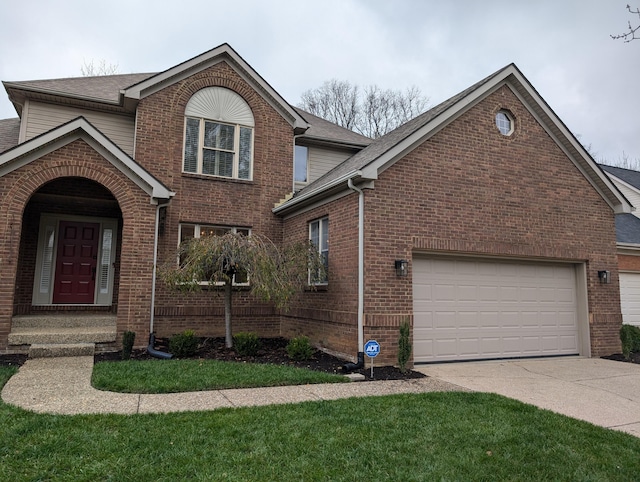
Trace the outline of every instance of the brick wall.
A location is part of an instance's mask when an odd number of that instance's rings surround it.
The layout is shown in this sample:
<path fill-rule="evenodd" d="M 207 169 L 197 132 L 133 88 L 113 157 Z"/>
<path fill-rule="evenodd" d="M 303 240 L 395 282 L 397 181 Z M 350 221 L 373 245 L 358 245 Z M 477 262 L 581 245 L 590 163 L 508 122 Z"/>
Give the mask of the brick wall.
<path fill-rule="evenodd" d="M 199 73 L 178 82 L 142 100 L 139 104 L 136 137 L 136 160 L 176 193 L 167 209 L 164 234 L 159 237 L 159 264 L 175 263 L 178 243 L 178 228 L 180 223 L 190 223 L 249 228 L 255 233 L 265 235 L 277 243 L 282 242 L 282 221 L 270 212 L 274 205 L 292 191 L 293 167 L 293 129 L 288 122 L 224 61 Z M 184 144 L 184 112 L 189 99 L 200 89 L 213 86 L 228 88 L 240 95 L 250 105 L 255 121 L 253 163 L 253 179 L 248 181 L 182 173 L 182 160 Z M 222 291 L 213 289 L 190 294 L 172 292 L 160 280 L 157 285 L 156 304 L 156 320 L 159 336 L 170 335 L 187 328 L 195 330 L 198 334 L 212 336 L 224 334 L 223 298 Z M 259 301 L 247 291 L 239 290 L 233 294 L 234 331 L 251 328 L 267 336 L 278 336 L 280 332 L 273 308 Z M 196 313 L 190 307 L 197 307 Z"/>
<path fill-rule="evenodd" d="M 411 263 L 406 279 L 395 276 L 394 259 L 412 259 L 414 253 L 449 253 L 586 262 L 589 321 L 592 356 L 599 356 L 620 351 L 618 332 L 621 322 L 614 217 L 611 209 L 507 87 L 503 87 L 459 117 L 381 174 L 375 182 L 375 189 L 365 191 L 365 339 L 374 338 L 384 347 L 376 362 L 396 363 L 399 323 L 413 318 Z M 332 272 L 340 262 L 332 255 L 343 244 L 349 244 L 349 274 L 345 271 L 340 277 L 344 284 L 335 289 L 332 274 L 327 293 L 305 295 L 306 312 L 292 323 L 282 325 L 293 333 L 309 328 L 319 343 L 325 331 L 336 329 L 345 337 L 332 337 L 327 347 L 350 355 L 356 348 L 356 238 L 336 240 L 337 218 L 350 227 L 342 230 L 357 234 L 357 196 L 351 195 L 310 213 L 298 216 L 284 223 L 286 231 L 300 237 L 299 231 L 306 221 L 317 215 L 328 214 L 330 222 L 330 268 Z M 515 133 L 508 137 L 501 135 L 495 125 L 495 114 L 501 109 L 509 109 L 516 121 Z M 597 270 L 611 270 L 613 283 L 606 285 L 599 283 Z M 336 317 L 343 323 L 336 325 Z"/>
<path fill-rule="evenodd" d="M 285 221 L 285 229 L 287 240 L 294 242 L 303 242 L 309 239 L 309 222 L 327 216 L 329 229 L 329 262 L 328 285 L 320 287 L 315 291 L 311 290 L 301 294 L 296 303 L 293 303 L 289 310 L 283 313 L 282 332 L 285 337 L 292 337 L 304 334 L 317 346 L 348 358 L 354 358 L 357 352 L 358 260 L 358 196 L 354 193 L 323 206 L 291 218 Z"/>
<path fill-rule="evenodd" d="M 632 255 L 627 255 L 619 254 L 618 259 L 619 269 L 627 271 L 640 271 L 640 256 Z"/>
<path fill-rule="evenodd" d="M 122 230 L 121 237 L 119 307 L 117 314 L 118 331 L 131 330 L 137 332 L 139 341 L 147 335 L 150 316 L 150 290 L 153 259 L 153 235 L 155 223 L 155 207 L 151 205 L 149 196 L 110 163 L 81 140 L 76 140 L 0 178 L 0 192 L 4 193 L 0 201 L 0 212 L 7 213 L 0 222 L 0 264 L 4 267 L 0 273 L 0 349 L 5 348 L 15 302 L 24 301 L 26 292 L 23 283 L 33 283 L 33 277 L 22 273 L 22 268 L 27 271 L 32 270 L 32 249 L 27 241 L 33 241 L 32 233 L 23 233 L 23 226 L 30 229 L 34 227 L 33 213 L 28 212 L 36 207 L 37 202 L 26 208 L 32 194 L 51 182 L 63 178 L 82 178 L 102 185 L 105 189 L 95 190 L 99 198 L 106 198 L 107 192 L 116 200 L 122 211 Z M 19 260 L 23 264 L 18 277 Z M 25 239 L 21 254 L 21 239 Z M 41 191 L 51 189 L 50 185 Z"/>

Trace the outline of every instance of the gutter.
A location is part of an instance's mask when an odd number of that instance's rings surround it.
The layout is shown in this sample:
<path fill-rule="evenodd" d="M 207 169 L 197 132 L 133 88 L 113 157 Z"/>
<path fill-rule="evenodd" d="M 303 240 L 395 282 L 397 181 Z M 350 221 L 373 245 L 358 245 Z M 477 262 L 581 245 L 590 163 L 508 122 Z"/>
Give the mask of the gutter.
<path fill-rule="evenodd" d="M 352 171 L 327 184 L 324 184 L 308 192 L 303 192 L 307 190 L 302 190 L 302 194 L 296 196 L 290 200 L 272 209 L 272 212 L 277 215 L 283 213 L 297 205 L 310 200 L 316 196 L 340 185 L 346 181 L 348 181 L 356 177 L 360 177 L 363 173 L 359 170 Z"/>
<path fill-rule="evenodd" d="M 358 287 L 358 344 L 357 363 L 348 363 L 343 366 L 343 371 L 349 372 L 364 368 L 364 335 L 363 331 L 364 305 L 364 192 L 353 184 L 351 176 L 347 181 L 347 186 L 358 194 Z"/>

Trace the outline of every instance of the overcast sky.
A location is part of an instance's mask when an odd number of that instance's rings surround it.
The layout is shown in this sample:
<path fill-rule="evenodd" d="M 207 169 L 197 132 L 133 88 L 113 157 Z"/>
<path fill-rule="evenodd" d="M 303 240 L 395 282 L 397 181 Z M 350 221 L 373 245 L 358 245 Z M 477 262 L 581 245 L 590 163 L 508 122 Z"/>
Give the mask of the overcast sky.
<path fill-rule="evenodd" d="M 298 104 L 301 93 L 333 78 L 363 85 L 376 84 L 383 88 L 419 87 L 434 106 L 513 61 L 567 126 L 596 152 L 596 157 L 614 161 L 623 157 L 640 158 L 640 40 L 628 44 L 610 39 L 609 35 L 626 31 L 628 21 L 640 22 L 624 9 L 629 0 L 457 0 L 323 0 L 319 1 L 255 0 L 152 0 L 24 0 L 0 6 L 0 80 L 15 81 L 80 76 L 82 65 L 92 61 L 118 65 L 118 73 L 158 72 L 227 42 L 291 104 Z M 3 89 L 0 98 L 0 119 L 17 116 Z"/>

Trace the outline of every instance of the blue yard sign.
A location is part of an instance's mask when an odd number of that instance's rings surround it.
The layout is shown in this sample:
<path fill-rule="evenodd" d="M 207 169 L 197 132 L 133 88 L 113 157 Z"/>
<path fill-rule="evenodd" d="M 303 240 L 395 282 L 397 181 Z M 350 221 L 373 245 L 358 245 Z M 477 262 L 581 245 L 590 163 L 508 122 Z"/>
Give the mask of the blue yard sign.
<path fill-rule="evenodd" d="M 371 359 L 371 378 L 373 379 L 374 372 L 374 367 L 373 358 L 377 356 L 380 352 L 380 346 L 378 342 L 374 340 L 369 340 L 364 346 L 364 351 L 367 356 Z"/>
<path fill-rule="evenodd" d="M 365 354 L 369 357 L 376 357 L 380 352 L 380 346 L 378 342 L 374 340 L 370 340 L 365 344 L 364 348 Z"/>

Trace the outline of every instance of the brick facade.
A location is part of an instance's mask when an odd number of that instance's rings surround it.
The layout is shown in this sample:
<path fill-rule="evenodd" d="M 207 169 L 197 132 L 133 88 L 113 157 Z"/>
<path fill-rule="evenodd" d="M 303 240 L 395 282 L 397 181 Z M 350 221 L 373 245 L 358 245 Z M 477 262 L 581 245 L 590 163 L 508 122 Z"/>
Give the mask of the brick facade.
<path fill-rule="evenodd" d="M 588 318 L 592 355 L 598 356 L 620 351 L 618 332 L 621 322 L 617 260 L 621 269 L 640 269 L 640 257 L 616 256 L 614 212 L 508 87 L 503 86 L 470 108 L 379 174 L 373 189 L 365 189 L 365 248 L 364 339 L 377 339 L 383 350 L 376 363 L 395 363 L 400 322 L 413 320 L 412 259 L 417 253 L 448 254 L 585 263 L 587 276 Z M 272 213 L 272 207 L 293 190 L 293 128 L 269 100 L 232 67 L 223 61 L 141 98 L 136 110 L 135 161 L 176 194 L 165 209 L 158 245 L 158 264 L 175 263 L 180 223 L 249 228 L 279 244 L 307 240 L 309 222 L 327 216 L 329 220 L 329 285 L 302 293 L 286 312 L 259 301 L 243 288 L 233 291 L 234 331 L 254 331 L 263 336 L 309 336 L 314 344 L 352 360 L 358 350 L 358 194 L 345 188 L 344 195 L 324 204 L 281 219 Z M 86 143 L 78 139 L 0 178 L 0 265 L 0 349 L 5 348 L 12 315 L 34 310 L 30 305 L 39 217 L 43 211 L 118 219 L 118 231 L 114 301 L 110 309 L 117 313 L 118 332 L 135 331 L 137 346 L 144 346 L 149 329 L 156 209 L 145 192 Z M 182 173 L 185 109 L 189 99 L 201 89 L 214 86 L 230 89 L 245 99 L 254 116 L 253 179 L 249 181 Z M 172 291 L 159 281 L 156 285 L 154 329 L 161 338 L 190 328 L 203 337 L 224 335 L 223 291 L 212 289 L 188 295 Z M 513 135 L 504 137 L 495 126 L 495 114 L 502 108 L 510 111 L 516 123 Z M 393 263 L 395 259 L 409 259 L 409 277 L 397 277 Z M 611 270 L 612 284 L 604 285 L 598 281 L 597 270 Z M 75 203 L 72 196 L 90 192 L 93 203 Z M 55 207 L 47 203 L 48 194 L 68 194 Z"/>
<path fill-rule="evenodd" d="M 623 254 L 619 254 L 618 257 L 619 269 L 626 271 L 640 271 L 640 256 L 634 255 Z"/>
<path fill-rule="evenodd" d="M 99 201 L 93 206 L 101 215 L 121 216 L 119 250 L 117 258 L 118 272 L 116 288 L 117 324 L 119 333 L 126 330 L 135 331 L 142 340 L 147 334 L 150 315 L 150 290 L 153 259 L 153 243 L 155 223 L 155 208 L 146 194 L 120 171 L 82 140 L 76 140 L 0 178 L 0 191 L 4 194 L 0 200 L 0 210 L 7 214 L 0 226 L 0 257 L 4 266 L 0 276 L 0 348 L 5 348 L 13 314 L 22 313 L 24 304 L 30 299 L 29 291 L 33 285 L 33 242 L 38 238 L 26 230 L 33 229 L 41 212 L 55 212 L 59 205 L 39 205 L 36 197 L 30 202 L 34 193 L 46 194 L 51 186 L 47 187 L 48 183 L 55 182 L 83 188 L 89 180 L 104 187 L 93 191 Z M 67 213 L 77 215 L 95 215 L 96 211 L 68 207 Z M 99 203 L 101 197 L 105 202 L 111 195 L 121 209 L 114 212 L 113 206 Z"/>
<path fill-rule="evenodd" d="M 282 242 L 282 221 L 271 212 L 272 206 L 292 191 L 293 167 L 293 131 L 289 123 L 227 64 L 222 62 L 174 84 L 142 100 L 139 105 L 136 138 L 136 160 L 176 193 L 167 209 L 164 233 L 159 240 L 159 265 L 175 262 L 180 222 L 222 226 L 250 228 L 252 232 L 265 235 L 277 243 Z M 214 86 L 228 88 L 240 95 L 250 105 L 254 118 L 253 180 L 249 181 L 218 178 L 182 173 L 185 108 L 191 97 L 201 89 Z M 203 336 L 224 336 L 223 291 L 212 289 L 190 294 L 178 293 L 169 290 L 162 282 L 158 282 L 154 328 L 159 336 L 169 336 L 188 328 Z M 233 331 L 255 331 L 264 336 L 278 336 L 280 331 L 278 314 L 273 307 L 260 302 L 245 290 L 239 289 L 233 293 Z"/>
<path fill-rule="evenodd" d="M 364 339 L 377 339 L 383 348 L 375 363 L 396 363 L 399 323 L 412 319 L 413 307 L 411 264 L 406 279 L 395 276 L 394 259 L 411 259 L 417 253 L 431 253 L 586 262 L 591 353 L 595 357 L 620 351 L 619 330 L 621 323 L 614 218 L 612 210 L 509 89 L 502 87 L 380 174 L 373 190 L 365 190 L 365 262 Z M 356 318 L 356 296 L 357 196 L 353 194 L 286 222 L 286 232 L 297 233 L 313 215 L 329 215 L 330 282 L 326 293 L 305 294 L 306 307 L 319 298 L 323 307 L 306 316 L 315 320 L 310 328 L 312 333 L 319 332 L 315 340 L 330 349 L 352 355 L 357 351 Z M 517 122 L 514 134 L 508 137 L 501 135 L 495 125 L 495 114 L 501 109 L 508 109 Z M 351 275 L 334 273 L 344 260 L 340 251 L 343 243 L 351 243 L 350 259 Z M 335 325 L 337 319 L 345 320 L 331 339 L 319 330 L 327 323 Z M 597 270 L 611 270 L 613 282 L 607 285 L 599 283 Z M 306 330 L 305 322 L 299 322 L 291 332 Z M 335 239 L 346 230 L 351 232 L 351 239 Z M 348 280 L 354 287 L 345 289 Z"/>

